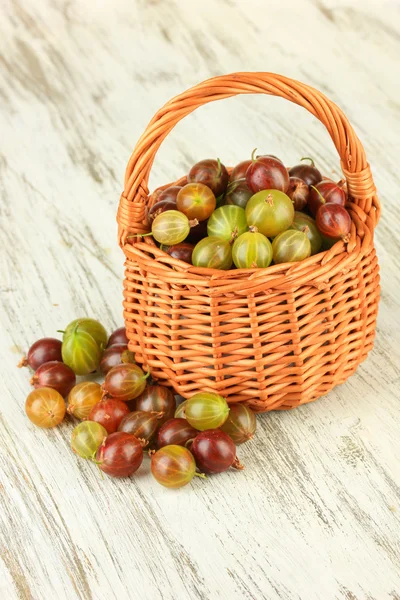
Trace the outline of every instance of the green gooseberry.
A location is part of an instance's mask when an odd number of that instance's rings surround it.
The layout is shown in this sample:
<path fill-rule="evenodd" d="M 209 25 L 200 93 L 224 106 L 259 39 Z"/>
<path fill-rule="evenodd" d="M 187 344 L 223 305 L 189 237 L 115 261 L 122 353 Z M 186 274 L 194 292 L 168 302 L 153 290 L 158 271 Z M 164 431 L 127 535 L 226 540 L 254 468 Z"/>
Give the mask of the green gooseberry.
<path fill-rule="evenodd" d="M 289 229 L 297 230 L 304 232 L 307 236 L 310 242 L 311 246 L 311 255 L 317 254 L 321 250 L 322 244 L 322 236 L 317 227 L 314 219 L 310 216 L 304 213 L 296 211 L 294 219 L 292 224 Z"/>
<path fill-rule="evenodd" d="M 87 332 L 78 330 L 78 325 L 73 332 L 64 337 L 62 344 L 62 356 L 63 362 L 69 366 L 77 375 L 86 375 L 95 371 L 98 367 L 101 359 L 102 353 L 94 338 Z"/>
<path fill-rule="evenodd" d="M 272 246 L 270 241 L 262 234 L 254 230 L 254 227 L 253 230 L 244 233 L 235 240 L 232 250 L 233 262 L 237 268 L 264 268 L 269 266 L 272 261 Z"/>
<path fill-rule="evenodd" d="M 198 242 L 193 251 L 192 258 L 192 264 L 197 267 L 204 267 L 223 270 L 229 270 L 232 265 L 232 250 L 230 242 L 227 241 L 214 236 L 204 238 Z"/>
<path fill-rule="evenodd" d="M 106 347 L 108 340 L 108 336 L 107 332 L 104 327 L 99 321 L 89 318 L 79 318 L 72 321 L 66 328 L 64 332 L 64 339 L 70 335 L 74 331 L 76 327 L 78 332 L 84 331 L 92 336 L 96 342 L 98 346 L 102 349 Z"/>
<path fill-rule="evenodd" d="M 158 215 L 154 220 L 152 224 L 152 234 L 155 240 L 160 243 L 166 245 L 174 245 L 183 241 L 189 234 L 191 226 L 197 224 L 198 220 L 190 221 L 184 213 L 177 210 L 168 210 Z"/>
<path fill-rule="evenodd" d="M 229 407 L 225 399 L 221 396 L 215 393 L 199 392 L 186 401 L 185 413 L 186 419 L 191 426 L 200 431 L 219 428 L 224 424 L 228 417 L 229 413 Z"/>
<path fill-rule="evenodd" d="M 292 201 L 284 192 L 273 189 L 262 190 L 253 195 L 248 202 L 245 209 L 246 218 L 249 226 L 257 227 L 258 231 L 268 237 L 273 237 L 288 229 L 292 223 L 294 218 L 294 209 Z"/>
<path fill-rule="evenodd" d="M 71 437 L 71 446 L 74 453 L 85 459 L 94 459 L 96 452 L 107 436 L 107 430 L 99 423 L 92 421 L 83 421 L 73 429 Z"/>
<path fill-rule="evenodd" d="M 231 241 L 235 240 L 240 235 L 248 230 L 245 212 L 244 208 L 234 205 L 225 205 L 215 210 L 212 214 L 208 221 L 207 228 L 207 233 L 210 237 L 214 236 L 224 240 Z"/>
<path fill-rule="evenodd" d="M 273 257 L 274 263 L 279 264 L 289 262 L 298 262 L 308 258 L 311 254 L 311 245 L 307 236 L 304 232 L 289 229 L 276 236 L 272 243 Z"/>

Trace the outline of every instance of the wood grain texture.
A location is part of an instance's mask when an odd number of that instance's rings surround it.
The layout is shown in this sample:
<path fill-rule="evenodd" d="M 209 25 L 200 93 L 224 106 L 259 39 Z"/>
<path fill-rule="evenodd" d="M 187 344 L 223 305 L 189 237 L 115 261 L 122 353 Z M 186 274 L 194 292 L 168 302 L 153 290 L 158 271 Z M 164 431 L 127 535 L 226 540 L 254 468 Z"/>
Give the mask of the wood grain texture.
<path fill-rule="evenodd" d="M 312 0 L 268 4 L 260 0 L 201 0 L 120 0 L 91 3 L 75 0 L 2 0 L 0 26 L 0 291 L 1 295 L 0 512 L 0 598 L 31 599 L 261 600 L 395 600 L 400 598 L 400 471 L 399 467 L 400 309 L 398 167 L 400 12 L 398 1 L 352 3 L 341 0 Z M 99 318 L 110 330 L 121 323 L 123 256 L 117 245 L 115 215 L 127 159 L 136 140 L 156 110 L 172 96 L 206 77 L 239 70 L 277 71 L 318 87 L 341 106 L 363 141 L 383 204 L 383 216 L 375 236 L 382 270 L 382 297 L 375 350 L 352 378 L 322 400 L 288 413 L 271 413 L 260 418 L 257 438 L 238 452 L 247 469 L 196 482 L 178 492 L 162 489 L 151 478 L 147 464 L 132 481 L 102 480 L 95 466 L 76 459 L 68 445 L 73 422 L 51 432 L 38 430 L 25 419 L 24 402 L 29 389 L 28 372 L 14 369 L 22 352 L 38 337 L 51 334 L 80 314 Z M 282 157 L 288 165 L 311 153 L 325 173 L 339 173 L 339 161 L 323 127 L 304 111 L 278 99 L 251 96 L 204 107 L 180 123 L 161 148 L 154 167 L 152 186 L 179 178 L 199 158 L 218 155 L 229 165 L 247 156 L 254 146 Z"/>

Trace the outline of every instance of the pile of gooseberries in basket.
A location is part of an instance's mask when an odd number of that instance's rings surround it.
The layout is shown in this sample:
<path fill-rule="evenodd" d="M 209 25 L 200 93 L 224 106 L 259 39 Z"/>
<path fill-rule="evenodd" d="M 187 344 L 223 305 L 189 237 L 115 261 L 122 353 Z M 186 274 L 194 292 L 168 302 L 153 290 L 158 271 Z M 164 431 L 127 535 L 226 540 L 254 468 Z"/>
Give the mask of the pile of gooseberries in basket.
<path fill-rule="evenodd" d="M 243 404 L 228 406 L 226 399 L 214 393 L 201 392 L 178 404 L 171 390 L 150 380 L 150 374 L 145 372 L 135 363 L 134 356 L 128 348 L 128 341 L 124 328 L 117 329 L 109 337 L 104 327 L 95 319 L 81 318 L 70 323 L 63 332 L 63 339 L 41 338 L 33 344 L 19 366 L 29 366 L 33 372 L 31 383 L 35 388 L 26 399 L 25 410 L 30 421 L 39 427 L 48 428 L 58 426 L 64 419 L 76 422 L 71 434 L 71 446 L 74 453 L 81 458 L 91 461 L 103 472 L 113 477 L 128 477 L 134 474 L 142 464 L 145 454 L 149 454 L 151 472 L 159 484 L 170 488 L 179 488 L 189 483 L 195 475 L 205 478 L 207 474 L 221 473 L 232 467 L 241 470 L 243 466 L 236 456 L 236 446 L 252 439 L 256 429 L 256 414 Z M 105 377 L 101 386 L 95 379 L 100 373 Z"/>
<path fill-rule="evenodd" d="M 304 159 L 297 165 L 287 168 L 280 159 L 272 155 L 254 156 L 254 151 L 251 159 L 240 162 L 229 172 L 219 159 L 206 159 L 195 164 L 188 173 L 185 184 L 161 188 L 152 195 L 147 217 L 152 236 L 162 250 L 174 258 L 199 267 L 227 270 L 233 268 L 264 268 L 274 264 L 300 261 L 329 248 L 338 240 L 349 241 L 351 226 L 351 218 L 345 207 L 347 196 L 344 181 L 335 182 L 321 174 L 311 159 Z"/>

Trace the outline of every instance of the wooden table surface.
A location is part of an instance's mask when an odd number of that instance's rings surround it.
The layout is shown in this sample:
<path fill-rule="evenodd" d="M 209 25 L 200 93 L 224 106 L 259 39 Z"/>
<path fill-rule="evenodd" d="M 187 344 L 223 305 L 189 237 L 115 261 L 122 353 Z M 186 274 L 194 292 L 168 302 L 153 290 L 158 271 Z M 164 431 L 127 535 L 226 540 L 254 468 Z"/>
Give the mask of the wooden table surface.
<path fill-rule="evenodd" d="M 326 0 L 275 2 L 227 0 L 104 0 L 97 3 L 73 0 L 2 0 L 0 10 L 0 285 L 1 299 L 0 552 L 0 595 L 1 599 L 70 600 L 302 599 L 395 600 L 400 598 L 399 398 L 400 386 L 399 172 L 399 104 L 400 10 L 398 1 L 357 2 Z M 343 108 L 364 143 L 384 208 L 376 237 L 382 277 L 382 296 L 375 349 L 354 376 L 324 399 L 291 412 L 270 413 L 259 418 L 256 439 L 238 451 L 247 469 L 196 482 L 177 492 L 161 488 L 149 475 L 148 462 L 135 478 L 119 481 L 100 477 L 95 465 L 77 459 L 69 448 L 72 421 L 52 431 L 36 429 L 25 417 L 24 400 L 30 390 L 28 371 L 14 368 L 22 353 L 39 337 L 52 334 L 82 314 L 100 319 L 110 330 L 121 325 L 123 255 L 116 243 L 116 211 L 126 163 L 138 137 L 156 110 L 169 98 L 206 77 L 241 70 L 276 71 L 318 87 Z M 293 165 L 302 155 L 312 155 L 325 173 L 339 174 L 339 159 L 323 126 L 300 108 L 276 98 L 253 96 L 228 100 L 202 108 L 179 125 L 160 150 L 154 168 L 152 186 L 179 178 L 198 159 L 214 155 L 231 165 L 249 156 L 254 146 Z"/>

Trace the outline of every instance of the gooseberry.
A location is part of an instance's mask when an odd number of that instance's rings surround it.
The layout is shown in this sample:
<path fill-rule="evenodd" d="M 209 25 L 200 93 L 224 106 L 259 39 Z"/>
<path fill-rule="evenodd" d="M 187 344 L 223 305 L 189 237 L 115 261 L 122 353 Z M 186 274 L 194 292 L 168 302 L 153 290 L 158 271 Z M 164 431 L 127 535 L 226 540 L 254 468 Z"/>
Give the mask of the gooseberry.
<path fill-rule="evenodd" d="M 189 264 L 191 264 L 192 255 L 194 247 L 194 245 L 186 242 L 181 243 L 170 246 L 163 247 L 162 249 L 173 258 L 184 261 Z"/>
<path fill-rule="evenodd" d="M 262 234 L 256 231 L 252 230 L 242 234 L 235 241 L 232 250 L 233 262 L 237 268 L 262 268 L 267 267 L 271 264 L 272 258 L 272 249 L 271 242 Z"/>
<path fill-rule="evenodd" d="M 182 188 L 182 186 L 170 186 L 162 191 L 158 197 L 156 202 L 164 201 L 168 201 L 176 203 L 176 199 L 179 192 Z"/>
<path fill-rule="evenodd" d="M 309 186 L 318 184 L 322 180 L 322 176 L 319 170 L 315 166 L 313 159 L 306 157 L 300 160 L 310 160 L 311 164 L 300 163 L 291 168 L 289 172 L 290 177 L 296 177 L 301 179 Z"/>
<path fill-rule="evenodd" d="M 270 156 L 260 156 L 260 157 L 252 161 L 246 172 L 246 183 L 250 190 L 256 193 L 262 190 L 271 190 L 269 189 L 279 190 L 282 192 L 286 192 L 289 185 L 289 175 L 287 170 L 280 160 Z"/>
<path fill-rule="evenodd" d="M 236 447 L 232 439 L 224 431 L 217 429 L 211 429 L 199 433 L 194 439 L 190 449 L 196 462 L 198 468 L 205 473 L 220 473 L 226 471 L 232 466 L 239 468 L 243 468 L 236 457 Z"/>
<path fill-rule="evenodd" d="M 307 236 L 304 232 L 290 229 L 281 233 L 275 237 L 272 243 L 273 259 L 275 264 L 290 262 L 296 262 L 301 261 L 307 258 L 311 255 L 311 245 Z"/>
<path fill-rule="evenodd" d="M 168 388 L 158 385 L 149 385 L 136 400 L 136 410 L 152 413 L 158 416 L 158 424 L 159 426 L 173 417 L 176 409 L 176 403 L 174 393 Z"/>
<path fill-rule="evenodd" d="M 185 240 L 185 242 L 190 242 L 191 244 L 195 244 L 202 239 L 207 236 L 207 226 L 208 222 L 207 220 L 199 223 L 198 224 L 191 227 L 190 230 L 188 237 Z"/>
<path fill-rule="evenodd" d="M 290 198 L 292 200 L 295 211 L 300 211 L 304 209 L 307 204 L 309 197 L 310 192 L 309 187 L 303 180 L 297 177 L 290 177 L 289 182 L 289 186 L 287 192 L 287 194 Z"/>
<path fill-rule="evenodd" d="M 193 166 L 189 172 L 187 179 L 189 183 L 200 183 L 205 185 L 213 191 L 215 198 L 217 198 L 224 193 L 228 184 L 229 176 L 227 169 L 219 160 L 210 159 L 206 159 L 198 162 Z"/>
<path fill-rule="evenodd" d="M 321 250 L 322 242 L 322 238 L 320 233 L 317 227 L 314 219 L 310 216 L 304 213 L 300 212 L 295 212 L 295 216 L 292 224 L 289 229 L 294 229 L 302 232 L 306 234 L 310 242 L 311 246 L 311 255 L 317 254 Z"/>
<path fill-rule="evenodd" d="M 100 362 L 100 369 L 103 375 L 106 375 L 111 368 L 120 364 L 125 363 L 135 363 L 134 355 L 128 348 L 127 344 L 115 344 L 105 349 Z"/>
<path fill-rule="evenodd" d="M 95 371 L 99 365 L 102 353 L 102 351 L 92 336 L 83 330 L 79 331 L 77 326 L 72 332 L 64 336 L 62 346 L 62 356 L 64 363 L 70 367 L 76 375 L 86 375 Z"/>
<path fill-rule="evenodd" d="M 187 404 L 187 400 L 186 400 L 182 402 L 177 406 L 174 416 L 176 418 L 186 418 L 186 414 L 185 412 Z"/>
<path fill-rule="evenodd" d="M 244 181 L 236 181 L 238 182 L 233 182 L 228 186 L 227 193 L 225 197 L 225 205 L 235 205 L 245 209 L 248 201 L 251 197 L 253 193 L 248 187 Z"/>
<path fill-rule="evenodd" d="M 100 423 L 89 421 L 83 421 L 73 429 L 71 437 L 71 446 L 74 453 L 85 459 L 93 459 L 95 456 L 98 449 L 107 435 L 106 429 Z"/>
<path fill-rule="evenodd" d="M 197 267 L 204 267 L 223 270 L 229 270 L 232 265 L 232 251 L 230 242 L 213 236 L 211 237 L 207 237 L 197 243 L 193 251 L 192 260 L 193 265 Z"/>
<path fill-rule="evenodd" d="M 200 431 L 221 427 L 228 417 L 229 411 L 229 407 L 225 399 L 221 396 L 215 393 L 201 392 L 194 395 L 186 401 L 185 413 L 186 421 L 194 428 Z"/>
<path fill-rule="evenodd" d="M 108 340 L 107 347 L 109 347 L 116 344 L 125 344 L 127 345 L 129 341 L 127 336 L 125 327 L 121 327 L 117 329 L 110 335 L 110 336 Z"/>
<path fill-rule="evenodd" d="M 197 224 L 197 221 L 193 221 L 189 222 L 188 216 L 177 210 L 169 210 L 158 215 L 154 220 L 152 224 L 152 235 L 159 243 L 167 245 L 172 245 L 180 243 L 186 238 L 189 233 L 191 225 Z"/>
<path fill-rule="evenodd" d="M 160 449 L 152 455 L 151 462 L 151 471 L 157 482 L 166 487 L 176 489 L 188 484 L 192 480 L 195 475 L 202 475 L 196 473 L 196 464 L 193 455 L 187 448 L 176 445 L 170 445 Z"/>
<path fill-rule="evenodd" d="M 113 477 L 128 477 L 138 470 L 143 460 L 143 450 L 141 442 L 133 435 L 125 432 L 114 432 L 104 439 L 96 454 L 96 463 L 103 472 Z"/>
<path fill-rule="evenodd" d="M 39 427 L 46 428 L 56 427 L 64 418 L 66 410 L 64 399 L 59 392 L 52 388 L 42 387 L 31 392 L 26 399 L 25 408 L 26 413 L 30 421 Z"/>
<path fill-rule="evenodd" d="M 235 166 L 232 170 L 230 176 L 230 182 L 235 182 L 239 180 L 245 179 L 247 170 L 250 165 L 252 164 L 252 160 L 250 159 L 248 160 L 242 161 Z"/>
<path fill-rule="evenodd" d="M 272 189 L 268 189 L 259 192 L 252 196 L 247 205 L 245 211 L 248 224 L 257 228 L 259 232 L 263 234 L 267 237 L 273 237 L 289 228 L 293 221 L 295 211 L 291 200 L 286 194 L 281 191 Z"/>
<path fill-rule="evenodd" d="M 146 386 L 146 380 L 149 375 L 149 372 L 145 375 L 143 371 L 138 365 L 129 363 L 124 363 L 114 367 L 108 371 L 104 382 L 102 386 L 106 396 L 127 402 L 136 398 L 142 393 Z"/>
<path fill-rule="evenodd" d="M 79 318 L 71 322 L 67 327 L 64 332 L 63 341 L 71 334 L 76 331 L 78 333 L 84 332 L 89 334 L 95 341 L 102 351 L 106 346 L 108 341 L 108 335 L 105 329 L 102 324 L 98 321 L 90 318 Z"/>
<path fill-rule="evenodd" d="M 68 405 L 67 412 L 73 416 L 81 420 L 86 420 L 89 416 L 91 410 L 97 403 L 101 401 L 103 393 L 100 385 L 96 382 L 84 381 L 74 386 L 70 392 L 68 398 Z"/>
<path fill-rule="evenodd" d="M 61 348 L 62 342 L 55 338 L 43 338 L 36 341 L 30 348 L 26 357 L 23 358 L 18 366 L 20 367 L 29 365 L 35 372 L 42 364 L 53 361 L 58 361 L 62 362 Z"/>
<path fill-rule="evenodd" d="M 76 383 L 76 376 L 72 369 L 64 363 L 55 361 L 42 364 L 37 370 L 29 382 L 36 388 L 46 387 L 54 389 L 64 397 L 67 396 L 70 391 Z"/>
<path fill-rule="evenodd" d="M 159 201 L 152 206 L 149 211 L 147 217 L 149 225 L 151 225 L 156 217 L 160 214 L 170 210 L 177 210 L 176 201 L 166 200 L 162 200 L 164 201 Z"/>
<path fill-rule="evenodd" d="M 207 233 L 209 237 L 214 237 L 232 242 L 243 233 L 248 230 L 248 227 L 246 219 L 245 210 L 238 206 L 233 205 L 229 206 L 222 206 L 216 209 L 208 220 Z"/>
<path fill-rule="evenodd" d="M 130 412 L 130 410 L 126 403 L 120 400 L 112 399 L 103 399 L 93 407 L 89 415 L 88 420 L 98 422 L 107 430 L 108 434 L 114 433 L 118 429 L 121 422 Z"/>
<path fill-rule="evenodd" d="M 233 441 L 237 445 L 244 443 L 252 438 L 256 430 L 256 417 L 254 412 L 245 405 L 241 403 L 236 403 L 238 404 L 231 405 L 228 417 L 227 419 L 221 428 Z"/>
<path fill-rule="evenodd" d="M 188 441 L 195 438 L 198 433 L 198 431 L 190 425 L 186 419 L 180 418 L 173 418 L 164 423 L 158 431 L 157 440 L 157 446 L 160 448 L 164 446 L 173 445 L 185 446 Z"/>
<path fill-rule="evenodd" d="M 327 203 L 319 208 L 316 219 L 316 223 L 319 230 L 324 236 L 335 239 L 340 238 L 346 242 L 349 240 L 349 236 L 351 229 L 351 218 L 347 210 L 342 206 L 331 203 Z"/>
<path fill-rule="evenodd" d="M 327 203 L 333 203 L 339 205 L 344 206 L 346 201 L 346 195 L 342 187 L 334 182 L 325 180 L 324 180 L 314 186 L 311 186 L 309 199 L 308 202 L 308 207 L 313 216 L 315 217 L 320 207 Z"/>
<path fill-rule="evenodd" d="M 186 215 L 190 219 L 196 219 L 200 222 L 208 219 L 215 209 L 216 205 L 216 197 L 210 188 L 200 183 L 188 183 L 178 192 L 176 204 L 177 209 Z"/>
<path fill-rule="evenodd" d="M 143 440 L 146 444 L 152 441 L 156 433 L 159 426 L 159 415 L 140 410 L 134 411 L 126 415 L 122 420 L 117 430 L 135 435 L 139 440 Z"/>

